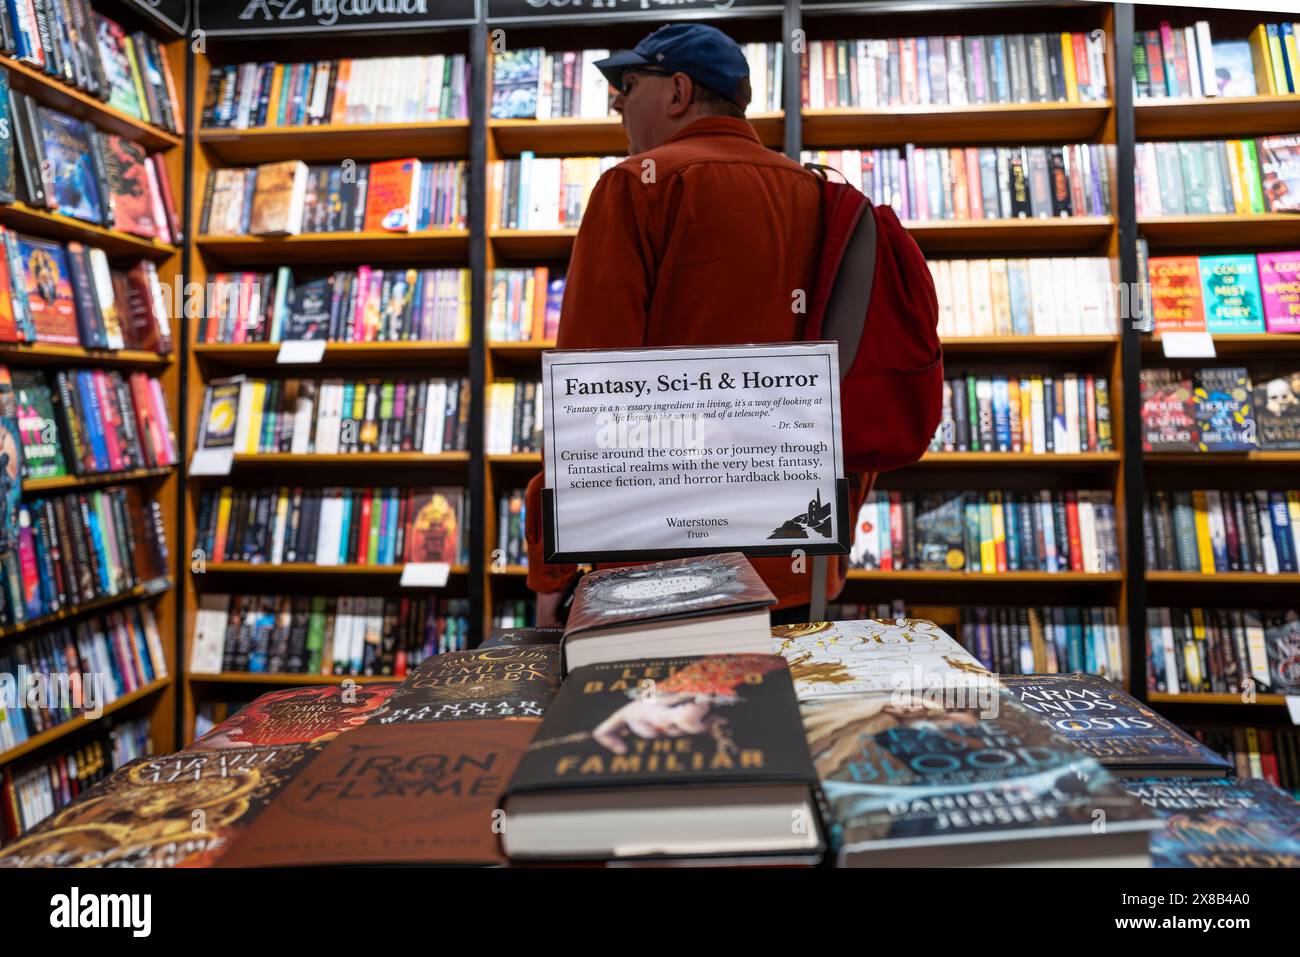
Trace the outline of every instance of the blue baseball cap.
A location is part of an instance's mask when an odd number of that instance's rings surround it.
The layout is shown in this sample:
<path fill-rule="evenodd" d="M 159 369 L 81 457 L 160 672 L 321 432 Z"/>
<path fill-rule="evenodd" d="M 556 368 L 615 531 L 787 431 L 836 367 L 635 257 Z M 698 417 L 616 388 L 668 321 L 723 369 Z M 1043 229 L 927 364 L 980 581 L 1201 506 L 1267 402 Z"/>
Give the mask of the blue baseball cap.
<path fill-rule="evenodd" d="M 672 24 L 660 28 L 643 39 L 632 49 L 619 52 L 594 63 L 614 88 L 621 88 L 624 72 L 629 69 L 648 68 L 672 73 L 681 72 L 706 89 L 743 107 L 748 106 L 741 98 L 739 87 L 742 80 L 749 77 L 749 67 L 740 46 L 722 31 L 704 24 Z"/>

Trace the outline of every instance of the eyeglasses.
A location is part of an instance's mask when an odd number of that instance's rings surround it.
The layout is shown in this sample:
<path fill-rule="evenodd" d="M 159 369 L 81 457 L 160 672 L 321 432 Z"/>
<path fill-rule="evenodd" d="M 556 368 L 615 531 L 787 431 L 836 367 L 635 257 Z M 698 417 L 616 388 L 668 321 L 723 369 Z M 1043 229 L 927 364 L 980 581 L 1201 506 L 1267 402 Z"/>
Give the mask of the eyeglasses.
<path fill-rule="evenodd" d="M 653 76 L 672 76 L 671 72 L 665 70 L 649 68 L 630 68 L 623 71 L 620 84 L 615 88 L 624 96 L 628 96 L 636 84 L 628 82 L 631 76 L 639 74 Z"/>

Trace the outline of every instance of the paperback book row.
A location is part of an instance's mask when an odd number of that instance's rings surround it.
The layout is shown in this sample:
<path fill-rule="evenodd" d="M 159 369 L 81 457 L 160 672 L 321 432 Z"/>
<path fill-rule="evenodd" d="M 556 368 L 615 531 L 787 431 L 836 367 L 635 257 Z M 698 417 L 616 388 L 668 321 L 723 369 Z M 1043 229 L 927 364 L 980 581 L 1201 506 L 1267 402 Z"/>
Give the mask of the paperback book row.
<path fill-rule="evenodd" d="M 466 269 L 378 268 L 364 265 L 351 270 L 337 270 L 324 277 L 296 278 L 287 265 L 272 272 L 214 273 L 205 291 L 205 306 L 197 324 L 197 342 L 235 344 L 317 340 L 335 342 L 418 341 L 467 342 L 469 337 L 470 299 L 470 271 Z"/>
<path fill-rule="evenodd" d="M 488 455 L 530 453 L 540 453 L 542 445 L 543 395 L 540 382 L 504 379 L 488 383 L 486 398 L 486 422 L 485 451 Z"/>
<path fill-rule="evenodd" d="M 16 677 L 0 706 L 0 752 L 17 747 L 32 737 L 93 712 L 168 675 L 161 637 L 150 605 L 140 604 L 91 617 L 9 645 L 0 654 L 0 672 Z"/>
<path fill-rule="evenodd" d="M 463 488 L 407 489 L 392 487 L 350 488 L 317 488 L 287 487 L 257 489 L 225 487 L 205 489 L 200 495 L 196 527 L 196 546 L 210 563 L 235 562 L 277 565 L 288 564 L 395 566 L 406 562 L 467 564 L 468 546 L 465 533 L 467 501 Z"/>
<path fill-rule="evenodd" d="M 42 69 L 45 73 L 99 99 L 133 117 L 177 133 L 185 129 L 181 114 L 183 103 L 168 58 L 158 41 L 144 32 L 127 33 L 120 24 L 93 10 L 89 0 L 23 0 L 6 4 L 0 11 L 0 51 Z"/>
<path fill-rule="evenodd" d="M 490 116 L 494 119 L 531 119 L 546 120 L 567 118 L 602 119 L 610 116 L 614 91 L 594 63 L 610 55 L 610 50 L 552 50 L 530 47 L 502 51 L 494 55 L 492 67 L 493 87 Z M 750 114 L 782 110 L 782 44 L 753 42 L 740 44 L 750 70 L 751 100 L 747 107 Z"/>
<path fill-rule="evenodd" d="M 246 62 L 213 67 L 204 94 L 201 124 L 204 129 L 241 129 L 277 127 L 421 123 L 468 118 L 469 75 L 465 54 L 332 59 L 312 62 Z"/>
<path fill-rule="evenodd" d="M 1167 332 L 1208 332 L 1215 334 L 1300 333 L 1300 250 L 1284 252 L 1203 256 L 1148 257 L 1147 266 L 1154 331 L 1158 335 Z"/>
<path fill-rule="evenodd" d="M 278 236 L 325 233 L 372 232 L 408 233 L 433 229 L 463 229 L 467 227 L 468 206 L 466 168 L 464 160 L 425 160 L 406 158 L 365 163 L 306 164 L 295 159 L 246 168 L 230 167 L 210 170 L 205 180 L 199 233 L 206 236 Z"/>
<path fill-rule="evenodd" d="M 1300 136 L 1267 136 L 1254 140 L 1151 142 L 1137 144 L 1136 166 L 1137 216 L 1241 214 L 1300 211 Z"/>
<path fill-rule="evenodd" d="M 554 341 L 558 331 L 566 278 L 561 274 L 553 277 L 547 267 L 540 266 L 531 269 L 501 268 L 492 270 L 487 331 L 489 342 Z"/>
<path fill-rule="evenodd" d="M 1243 702 L 1255 693 L 1300 694 L 1300 674 L 1295 666 L 1300 652 L 1300 614 L 1295 610 L 1242 610 L 1238 609 L 1149 607 L 1147 611 L 1148 691 L 1176 694 L 1217 693 L 1244 694 Z"/>
<path fill-rule="evenodd" d="M 493 558 L 494 567 L 500 565 L 528 567 L 528 551 L 526 543 L 526 489 L 518 488 L 498 497 L 497 520 L 497 543 Z"/>
<path fill-rule="evenodd" d="M 1098 257 L 1060 258 L 1038 258 L 926 260 L 934 280 L 940 310 L 938 330 L 941 337 L 1048 336 L 1117 335 L 1118 318 L 1112 260 Z"/>
<path fill-rule="evenodd" d="M 1140 379 L 1144 451 L 1239 452 L 1257 449 L 1276 450 L 1300 449 L 1300 371 L 1267 374 L 1253 387 L 1249 371 L 1243 367 L 1186 369 L 1168 368 L 1142 369 Z"/>
<path fill-rule="evenodd" d="M 540 158 L 525 150 L 519 158 L 496 161 L 489 164 L 487 221 L 490 228 L 526 230 L 548 230 L 579 227 L 590 194 L 600 176 L 624 160 L 621 156 Z"/>
<path fill-rule="evenodd" d="M 1126 671 L 1124 660 L 1124 630 L 1119 623 L 1115 607 L 977 607 L 961 607 L 958 639 L 989 671 L 1006 675 L 1030 675 L 1086 673 L 1105 677 L 1123 687 Z"/>
<path fill-rule="evenodd" d="M 148 718 L 127 719 L 114 726 L 111 715 L 102 727 L 97 724 L 93 738 L 56 756 L 24 764 L 20 770 L 8 765 L 0 771 L 0 846 L 21 835 L 58 810 L 68 805 L 95 784 L 123 765 L 153 752 Z"/>
<path fill-rule="evenodd" d="M 718 571 L 689 589 L 697 607 L 686 626 L 728 621 L 728 638 L 695 636 L 680 654 L 650 658 L 637 624 L 681 620 L 678 576 L 700 571 L 697 559 L 687 569 L 614 569 L 617 581 L 646 574 L 660 601 L 612 616 L 592 634 L 591 618 L 610 579 L 598 571 L 586 603 L 581 585 L 568 628 L 495 633 L 482 648 L 427 658 L 400 683 L 369 683 L 345 693 L 336 686 L 285 689 L 262 696 L 177 754 L 130 764 L 5 850 L 0 866 L 265 866 L 382 863 L 494 864 L 574 860 L 601 863 L 817 864 L 828 850 L 838 866 L 898 863 L 1090 863 L 1210 866 L 1231 850 L 1211 821 L 1224 814 L 1279 859 L 1295 859 L 1296 805 L 1267 783 L 1226 781 L 1232 765 L 1099 677 L 1081 675 L 994 679 L 963 648 L 930 622 L 914 620 L 822 622 L 771 628 L 766 610 L 776 600 L 751 570 L 740 588 Z M 184 815 L 168 815 L 176 839 L 143 846 L 132 833 L 142 805 L 183 808 L 182 783 L 192 805 L 195 789 L 245 786 L 254 797 L 188 840 Z M 456 757 L 436 788 L 395 787 L 381 771 L 430 750 Z M 66 839 L 83 822 L 115 811 L 123 822 L 121 841 L 84 851 Z M 923 701 L 925 682 L 955 681 L 961 674 L 981 697 L 953 707 Z M 634 693 L 647 676 L 656 684 L 645 730 Z M 563 661 L 579 642 L 590 647 L 588 665 Z M 914 676 L 903 691 L 915 705 L 898 708 L 898 673 Z M 302 815 L 300 802 L 307 793 L 327 814 Z M 1010 803 L 1025 813 L 992 815 L 981 810 Z M 355 762 L 358 747 L 394 760 Z M 1098 807 L 1107 813 L 1104 835 L 1090 829 Z"/>
<path fill-rule="evenodd" d="M 1285 790 L 1294 797 L 1300 798 L 1300 732 L 1293 728 L 1237 727 L 1189 728 L 1196 738 L 1233 763 L 1238 779 L 1256 778 L 1266 780 Z"/>
<path fill-rule="evenodd" d="M 1145 562 L 1148 569 L 1210 574 L 1236 572 L 1271 574 L 1300 572 L 1300 492 L 1293 490 L 1199 490 L 1147 491 L 1143 509 Z"/>
<path fill-rule="evenodd" d="M 96 128 L 93 124 L 38 104 L 32 98 L 9 88 L 7 71 L 0 74 L 0 119 L 14 135 L 0 139 L 0 202 L 11 203 L 17 199 L 34 208 L 47 210 L 107 228 L 168 244 L 181 242 L 181 233 L 172 184 L 162 154 L 148 154 L 140 144 Z"/>
<path fill-rule="evenodd" d="M 860 510 L 850 560 L 852 567 L 873 571 L 939 571 L 988 575 L 1015 571 L 1107 573 L 1121 570 L 1115 511 L 1110 490 L 1081 490 L 1032 492 L 1002 491 L 925 492 L 872 490 Z"/>
<path fill-rule="evenodd" d="M 103 250 L 72 242 L 67 244 L 21 235 L 0 226 L 0 337 L 0 342 L 35 342 L 114 350 L 129 349 L 166 354 L 173 348 L 168 310 L 170 301 L 153 262 L 144 259 L 126 269 L 112 269 Z"/>
<path fill-rule="evenodd" d="M 942 416 L 928 450 L 954 452 L 1031 452 L 1035 454 L 1068 454 L 1113 451 L 1108 379 L 1104 376 L 1080 375 L 980 376 L 969 374 L 944 381 Z"/>
<path fill-rule="evenodd" d="M 1161 21 L 1159 28 L 1135 33 L 1132 59 L 1135 95 L 1141 98 L 1192 97 L 1232 97 L 1300 93 L 1300 52 L 1296 44 L 1300 23 L 1259 24 L 1246 39 L 1215 39 L 1209 21 L 1199 20 L 1192 26 L 1174 27 L 1167 21 Z"/>
<path fill-rule="evenodd" d="M 536 605 L 534 599 L 502 599 L 493 604 L 493 628 L 503 629 L 530 628 L 536 622 Z"/>
<path fill-rule="evenodd" d="M 429 655 L 467 648 L 469 629 L 469 607 L 467 599 L 430 597 L 240 595 L 206 594 L 200 597 L 191 646 L 189 672 L 195 674 L 242 672 L 274 674 L 404 676 Z"/>
<path fill-rule="evenodd" d="M 11 374 L 0 364 L 0 383 L 11 378 L 18 412 L 18 422 L 23 454 L 22 479 L 45 479 L 68 475 L 84 476 L 137 469 L 167 467 L 177 463 L 176 441 L 160 380 L 140 371 L 123 374 L 117 371 L 88 368 L 62 369 L 47 373 L 31 369 L 14 370 Z"/>
<path fill-rule="evenodd" d="M 911 222 L 1102 216 L 1111 214 L 1111 147 L 1101 144 L 1007 147 L 922 147 L 909 144 L 902 148 L 803 151 L 800 162 L 831 166 L 878 204 L 891 206 L 901 219 Z"/>
<path fill-rule="evenodd" d="M 122 595 L 139 588 L 165 584 L 168 568 L 168 552 L 161 506 L 155 501 L 147 501 L 135 486 L 100 489 L 26 501 L 18 505 L 16 547 L 0 556 L 0 565 L 4 569 L 0 626 L 7 627 L 28 623 L 96 601 Z"/>
<path fill-rule="evenodd" d="M 201 415 L 202 428 L 198 440 L 198 449 L 230 449 L 236 454 L 330 454 L 468 451 L 470 381 L 464 378 L 432 378 L 421 380 L 369 379 L 365 380 L 251 379 L 243 376 L 209 381 Z"/>
<path fill-rule="evenodd" d="M 1089 32 L 809 41 L 801 57 L 802 105 L 806 108 L 948 105 L 955 106 L 996 103 L 1094 102 L 1107 100 L 1104 31 Z"/>

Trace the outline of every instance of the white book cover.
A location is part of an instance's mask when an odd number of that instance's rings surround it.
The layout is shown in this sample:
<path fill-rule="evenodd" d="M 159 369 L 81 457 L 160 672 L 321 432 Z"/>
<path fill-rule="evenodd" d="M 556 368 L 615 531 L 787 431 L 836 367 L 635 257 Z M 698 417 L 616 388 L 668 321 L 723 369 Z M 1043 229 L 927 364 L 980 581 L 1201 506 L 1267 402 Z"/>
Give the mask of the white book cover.
<path fill-rule="evenodd" d="M 973 333 L 977 337 L 990 337 L 994 335 L 990 271 L 990 259 L 974 259 L 969 262 L 969 279 Z"/>
<path fill-rule="evenodd" d="M 1077 493 L 1077 505 L 1084 572 L 1092 574 L 1102 571 L 1102 563 L 1097 542 L 1095 512 L 1092 491 L 1080 489 Z"/>
<path fill-rule="evenodd" d="M 1087 40 L 1087 51 L 1093 90 L 1093 100 L 1106 99 L 1107 94 L 1105 54 L 1107 40 L 1103 30 L 1097 29 L 1089 33 Z"/>
<path fill-rule="evenodd" d="M 1167 607 L 1159 609 L 1160 626 L 1159 631 L 1159 640 L 1164 652 L 1166 681 L 1168 692 L 1174 694 L 1180 693 L 1181 689 L 1178 677 L 1179 672 L 1173 635 L 1171 610 Z"/>
<path fill-rule="evenodd" d="M 536 119 L 541 120 L 549 120 L 553 118 L 553 104 L 554 90 L 553 86 L 554 64 L 554 55 L 550 52 L 545 52 L 541 59 L 536 107 Z"/>
<path fill-rule="evenodd" d="M 1196 49 L 1197 57 L 1200 68 L 1202 95 L 1208 97 L 1218 96 L 1218 87 L 1211 31 L 1209 21 L 1201 20 L 1195 23 Z"/>
<path fill-rule="evenodd" d="M 1065 407 L 1065 446 L 1056 448 L 1058 452 L 1077 453 L 1081 451 L 1081 430 L 1086 429 L 1086 408 L 1084 412 L 1084 420 L 1081 422 L 1078 388 L 1078 375 L 1069 374 L 1064 377 Z"/>
<path fill-rule="evenodd" d="M 248 444 L 251 430 L 253 391 L 255 380 L 244 380 L 240 385 L 233 449 L 237 451 L 246 449 Z"/>
<path fill-rule="evenodd" d="M 1184 37 L 1189 70 L 1190 93 L 1193 98 L 1200 98 L 1204 96 L 1195 27 L 1190 26 L 1184 28 Z"/>
<path fill-rule="evenodd" d="M 339 436 L 343 383 L 337 380 L 326 380 L 321 383 L 319 400 L 320 408 L 317 418 L 315 447 L 318 454 L 337 454 L 339 450 Z"/>
<path fill-rule="evenodd" d="M 316 553 L 316 564 L 333 566 L 340 563 L 341 536 L 344 504 L 339 489 L 331 488 L 326 490 L 321 504 Z"/>
<path fill-rule="evenodd" d="M 1116 610 L 1112 607 L 1105 607 L 1103 611 L 1103 615 L 1106 638 L 1107 659 L 1110 667 L 1109 674 L 1113 678 L 1123 684 L 1126 672 Z"/>
<path fill-rule="evenodd" d="M 290 453 L 299 455 L 309 453 L 311 446 L 313 420 L 315 413 L 315 401 L 311 395 L 300 393 L 296 401 L 294 412 L 294 424 L 291 439 Z"/>
<path fill-rule="evenodd" d="M 781 654 L 788 661 L 799 701 L 900 690 L 923 691 L 936 679 L 969 678 L 972 682 L 993 677 L 966 649 L 930 620 L 900 618 L 820 622 L 772 626 L 774 653 Z"/>
<path fill-rule="evenodd" d="M 286 488 L 280 488 L 277 497 L 273 528 L 271 564 L 282 564 L 291 497 Z"/>
<path fill-rule="evenodd" d="M 1054 313 L 1057 319 L 1057 333 L 1063 335 L 1080 335 L 1083 331 L 1083 314 L 1075 286 L 1075 275 L 1074 260 L 1067 258 L 1054 258 L 1050 260 L 1052 277 L 1051 287 Z"/>
<path fill-rule="evenodd" d="M 823 47 L 821 42 L 814 41 L 809 44 L 809 101 L 807 106 L 813 109 L 819 109 L 825 107 L 824 86 L 824 76 Z"/>
<path fill-rule="evenodd" d="M 1277 549 L 1270 512 L 1268 492 L 1263 490 L 1255 490 L 1256 506 L 1255 512 L 1259 523 L 1261 543 L 1266 574 L 1274 575 L 1279 573 L 1280 569 Z"/>
<path fill-rule="evenodd" d="M 1033 331 L 1035 335 L 1054 336 L 1059 334 L 1055 302 L 1052 291 L 1053 280 L 1051 260 L 1040 258 L 1028 258 L 1029 287 L 1033 320 Z"/>
<path fill-rule="evenodd" d="M 581 101 L 580 118 L 603 119 L 609 115 L 609 83 L 595 65 L 596 61 L 609 57 L 609 50 L 605 49 L 582 50 L 582 68 L 580 97 Z"/>
<path fill-rule="evenodd" d="M 954 334 L 958 337 L 970 337 L 974 335 L 974 319 L 972 311 L 969 276 L 969 260 L 951 260 L 951 284 L 953 296 L 952 300 L 954 316 L 953 320 Z"/>
<path fill-rule="evenodd" d="M 213 674 L 221 672 L 224 658 L 224 642 L 229 619 L 229 594 L 209 594 L 199 595 L 199 603 L 190 650 L 189 671 L 193 673 Z"/>
<path fill-rule="evenodd" d="M 88 248 L 90 268 L 97 305 L 106 320 L 103 324 L 106 335 L 107 349 L 118 350 L 126 348 L 122 332 L 122 318 L 117 311 L 116 296 L 113 285 L 110 265 L 106 253 L 101 249 L 92 246 Z M 114 317 L 112 321 L 107 321 L 109 316 Z"/>
<path fill-rule="evenodd" d="M 445 379 L 429 379 L 425 404 L 424 433 L 422 437 L 422 451 L 426 454 L 436 454 L 442 451 L 443 430 L 436 427 L 441 420 L 439 413 L 444 407 L 447 386 Z"/>

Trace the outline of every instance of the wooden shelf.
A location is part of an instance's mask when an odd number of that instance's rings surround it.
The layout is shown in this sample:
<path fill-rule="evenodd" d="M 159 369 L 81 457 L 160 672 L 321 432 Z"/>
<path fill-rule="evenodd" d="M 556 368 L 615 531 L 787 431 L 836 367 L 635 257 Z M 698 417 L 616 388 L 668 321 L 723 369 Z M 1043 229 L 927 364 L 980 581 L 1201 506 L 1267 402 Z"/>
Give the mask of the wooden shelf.
<path fill-rule="evenodd" d="M 1175 694 L 1163 692 L 1149 692 L 1146 699 L 1151 703 L 1176 704 L 1203 704 L 1247 706 L 1285 706 L 1286 696 L 1278 694 L 1257 694 L 1253 702 L 1243 701 L 1241 694 L 1223 693 L 1183 693 Z"/>
<path fill-rule="evenodd" d="M 490 351 L 496 354 L 514 357 L 539 357 L 542 352 L 556 348 L 555 340 L 533 340 L 529 341 L 489 341 L 487 344 Z"/>
<path fill-rule="evenodd" d="M 992 582 L 1011 584 L 1046 583 L 1056 584 L 1117 583 L 1123 580 L 1122 572 L 1093 573 L 1067 572 L 1056 573 L 1023 571 L 990 573 L 972 573 L 912 570 L 900 571 L 870 571 L 862 569 L 851 569 L 846 573 L 849 581 L 864 581 L 914 583 L 943 583 L 964 584 Z"/>
<path fill-rule="evenodd" d="M 1117 335 L 1104 336 L 1013 336 L 991 337 L 951 337 L 941 340 L 945 355 L 1024 354 L 1045 356 L 1054 355 L 1080 356 L 1104 354 L 1117 346 L 1120 340 Z"/>
<path fill-rule="evenodd" d="M 1147 465 L 1170 466 L 1202 466 L 1238 468 L 1249 465 L 1300 465 L 1300 451 L 1250 451 L 1246 452 L 1221 452 L 1209 453 L 1187 452 L 1144 452 L 1144 461 Z"/>
<path fill-rule="evenodd" d="M 84 715 L 76 717 L 32 737 L 18 746 L 0 754 L 0 765 L 4 765 L 101 720 L 109 715 L 152 695 L 166 687 L 172 682 L 171 676 L 153 682 L 119 698 L 103 707 L 101 716 L 92 719 Z"/>
<path fill-rule="evenodd" d="M 311 468 L 357 466 L 395 466 L 416 465 L 425 466 L 445 464 L 467 464 L 470 460 L 469 452 L 452 451 L 434 454 L 412 452 L 312 454 L 275 453 L 241 454 L 234 457 L 235 467 L 294 467 Z"/>
<path fill-rule="evenodd" d="M 1135 130 L 1138 140 L 1186 139 L 1209 136 L 1216 139 L 1300 132 L 1300 97 L 1293 95 L 1259 95 L 1246 97 L 1176 98 L 1143 98 L 1135 101 Z"/>
<path fill-rule="evenodd" d="M 921 460 L 907 468 L 957 468 L 983 466 L 1004 466 L 1042 468 L 1075 468 L 1083 466 L 1106 466 L 1118 464 L 1123 456 L 1118 452 L 1090 452 L 1067 454 L 1040 454 L 1020 452 L 927 452 Z"/>
<path fill-rule="evenodd" d="M 140 585 L 116 595 L 105 597 L 89 602 L 63 609 L 53 614 L 44 616 L 19 624 L 0 629 L 0 641 L 68 620 L 100 611 L 116 605 L 166 592 L 172 587 L 170 581 L 161 578 L 154 580 L 158 583 L 152 586 Z"/>
<path fill-rule="evenodd" d="M 1280 354 L 1300 354 L 1300 334 L 1259 333 L 1255 334 L 1222 334 L 1213 336 L 1217 357 L 1229 356 L 1271 358 Z M 1160 340 L 1153 337 L 1145 337 L 1142 344 L 1143 353 L 1150 357 L 1163 357 L 1163 346 Z M 1209 360 L 1169 360 L 1183 364 L 1194 362 L 1204 363 Z M 1300 220 L 1296 225 L 1300 230 Z"/>
<path fill-rule="evenodd" d="M 1148 583 L 1211 585 L 1235 586 L 1245 584 L 1256 584 L 1300 586 L 1300 574 L 1290 573 L 1271 574 L 1248 572 L 1232 572 L 1226 571 L 1209 574 L 1200 572 L 1167 571 L 1147 570 L 1146 579 Z"/>
<path fill-rule="evenodd" d="M 81 476 L 69 475 L 54 477 L 24 480 L 22 484 L 24 493 L 57 491 L 91 487 L 100 487 L 124 482 L 139 481 L 171 474 L 176 466 L 146 468 Z"/>
<path fill-rule="evenodd" d="M 543 230 L 493 229 L 489 231 L 489 239 L 498 255 L 504 258 L 525 259 L 555 259 L 566 258 L 570 255 L 577 232 L 576 227 L 567 229 Z"/>
<path fill-rule="evenodd" d="M 298 159 L 309 163 L 339 159 L 374 160 L 410 156 L 421 158 L 465 158 L 469 151 L 469 120 L 443 120 L 417 123 L 391 123 L 364 125 L 327 124 L 312 126 L 263 127 L 252 129 L 204 129 L 199 132 L 199 143 L 224 165 L 252 165 L 279 160 Z"/>
<path fill-rule="evenodd" d="M 873 148 L 890 145 L 1011 144 L 1065 142 L 1077 143 L 1094 140 L 1104 127 L 1113 105 L 1108 101 L 1081 103 L 1018 103 L 953 106 L 928 105 L 869 108 L 840 107 L 802 110 L 803 148 Z"/>
<path fill-rule="evenodd" d="M 64 242 L 74 241 L 100 248 L 111 258 L 144 258 L 156 261 L 165 260 L 179 251 L 177 247 L 110 229 L 57 213 L 28 206 L 20 201 L 0 206 L 0 223 L 21 233 L 30 233 Z"/>
<path fill-rule="evenodd" d="M 43 105 L 92 123 L 99 128 L 140 144 L 150 152 L 164 150 L 183 145 L 184 137 L 164 130 L 136 118 L 88 94 L 58 82 L 38 68 L 6 56 L 0 60 L 8 72 L 8 82 L 13 89 L 31 96 Z"/>
<path fill-rule="evenodd" d="M 513 157 L 525 150 L 531 150 L 540 155 L 625 155 L 628 149 L 627 135 L 618 116 L 599 119 L 565 118 L 548 120 L 522 119 L 488 119 L 488 132 L 495 142 L 498 153 Z M 751 114 L 748 118 L 765 145 L 779 149 L 783 140 L 783 112 Z"/>
<path fill-rule="evenodd" d="M 156 353 L 134 350 L 100 350 L 38 342 L 29 344 L 9 343 L 0 344 L 0 360 L 7 364 L 52 366 L 91 365 L 98 367 L 135 368 L 160 371 L 176 363 L 174 354 L 161 355 Z"/>
<path fill-rule="evenodd" d="M 418 364 L 437 361 L 465 361 L 469 353 L 469 344 L 465 342 L 411 341 L 351 343 L 327 343 L 322 362 L 303 365 L 280 364 L 276 361 L 281 345 L 276 343 L 214 344 L 195 344 L 190 347 L 193 354 L 201 360 L 231 366 L 237 369 L 282 367 L 301 371 L 307 368 L 354 366 L 369 364 Z"/>
<path fill-rule="evenodd" d="M 1187 249 L 1207 252 L 1221 247 L 1258 247 L 1295 244 L 1300 240 L 1300 214 L 1263 213 L 1259 214 L 1238 214 L 1147 216 L 1138 218 L 1139 231 L 1154 249 Z"/>
<path fill-rule="evenodd" d="M 528 573 L 528 567 L 521 565 L 508 565 L 498 568 L 491 568 L 490 573 L 495 576 L 506 577 L 526 577 Z"/>
<path fill-rule="evenodd" d="M 378 577 L 382 576 L 401 577 L 404 564 L 383 565 L 344 564 L 340 565 L 322 565 L 311 563 L 283 563 L 279 564 L 224 561 L 220 562 L 209 562 L 206 566 L 206 574 L 226 574 L 270 577 L 296 575 L 307 575 L 325 577 L 339 576 L 360 577 Z M 452 565 L 451 575 L 462 575 L 468 573 L 468 565 Z"/>
<path fill-rule="evenodd" d="M 1023 251 L 1027 252 L 1056 251 L 1094 252 L 1110 238 L 1115 222 L 1112 216 L 1081 217 L 1069 217 L 980 220 L 909 220 L 902 223 L 925 253 L 939 252 L 985 250 Z"/>
<path fill-rule="evenodd" d="M 418 262 L 467 258 L 469 248 L 469 231 L 462 229 L 434 229 L 410 233 L 367 231 L 340 233 L 308 233 L 291 236 L 270 237 L 256 236 L 199 236 L 195 242 L 200 250 L 228 262 L 282 265 L 286 264 L 356 262 Z"/>
<path fill-rule="evenodd" d="M 489 454 L 485 457 L 490 464 L 521 464 L 542 466 L 542 454 L 538 452 L 523 452 L 521 453 L 501 453 Z"/>
<path fill-rule="evenodd" d="M 193 684 L 203 683 L 222 684 L 271 684 L 285 686 L 297 686 L 337 684 L 347 681 L 363 684 L 387 682 L 400 682 L 404 678 L 395 676 L 361 675 L 337 675 L 282 673 L 278 674 L 242 672 L 196 673 L 187 673 L 188 680 Z"/>

